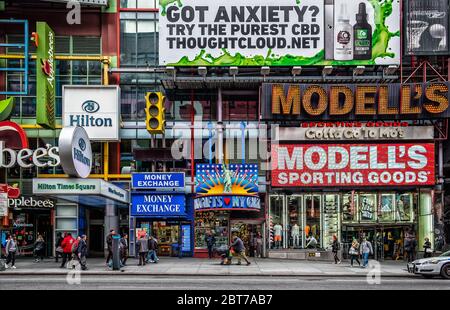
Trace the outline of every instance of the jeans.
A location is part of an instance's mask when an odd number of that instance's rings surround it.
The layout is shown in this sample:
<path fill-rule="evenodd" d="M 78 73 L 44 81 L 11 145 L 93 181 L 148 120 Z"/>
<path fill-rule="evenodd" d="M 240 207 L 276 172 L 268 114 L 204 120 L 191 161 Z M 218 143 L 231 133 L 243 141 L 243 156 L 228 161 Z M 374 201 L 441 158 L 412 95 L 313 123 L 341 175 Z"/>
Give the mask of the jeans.
<path fill-rule="evenodd" d="M 87 265 L 86 267 L 87 263 L 86 256 L 81 256 L 80 255 L 79 260 L 81 267 L 82 270 L 86 270 L 87 269 Z"/>
<path fill-rule="evenodd" d="M 15 261 L 16 253 L 14 252 L 9 252 L 7 256 L 6 264 L 7 266 L 10 262 L 11 263 L 11 267 L 14 266 L 15 266 Z"/>
<path fill-rule="evenodd" d="M 363 258 L 363 267 L 367 267 L 368 266 L 369 256 L 370 253 L 364 253 L 362 254 Z"/>
<path fill-rule="evenodd" d="M 147 255 L 147 262 L 151 261 L 156 262 L 157 262 L 158 258 L 156 252 L 156 250 L 150 250 Z"/>
<path fill-rule="evenodd" d="M 360 266 L 361 264 L 358 258 L 358 255 L 353 255 L 355 254 L 351 255 L 351 266 L 353 266 L 354 259 L 355 261 L 356 259 L 356 261 Z"/>
<path fill-rule="evenodd" d="M 207 247 L 208 249 L 208 256 L 210 259 L 213 258 L 213 247 L 212 245 Z"/>
<path fill-rule="evenodd" d="M 146 252 L 140 252 L 139 255 L 139 265 L 145 265 L 146 263 L 146 258 L 148 253 Z"/>

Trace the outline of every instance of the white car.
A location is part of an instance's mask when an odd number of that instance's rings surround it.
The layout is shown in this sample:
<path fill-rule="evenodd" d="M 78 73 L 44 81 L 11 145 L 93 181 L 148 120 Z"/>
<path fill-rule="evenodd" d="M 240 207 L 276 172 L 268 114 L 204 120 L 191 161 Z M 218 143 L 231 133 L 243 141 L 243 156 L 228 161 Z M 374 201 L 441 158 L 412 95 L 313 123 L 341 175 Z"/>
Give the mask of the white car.
<path fill-rule="evenodd" d="M 447 251 L 440 255 L 441 256 L 420 259 L 408 264 L 408 272 L 421 275 L 426 278 L 430 278 L 434 276 L 439 276 L 439 275 L 445 279 L 450 279 L 450 251 Z"/>

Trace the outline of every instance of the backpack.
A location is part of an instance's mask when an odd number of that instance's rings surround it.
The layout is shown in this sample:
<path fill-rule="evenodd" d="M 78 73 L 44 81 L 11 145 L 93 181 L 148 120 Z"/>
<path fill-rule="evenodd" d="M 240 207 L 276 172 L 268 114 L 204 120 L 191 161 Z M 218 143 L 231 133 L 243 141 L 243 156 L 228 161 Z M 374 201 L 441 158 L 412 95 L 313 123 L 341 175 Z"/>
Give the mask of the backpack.
<path fill-rule="evenodd" d="M 79 241 L 77 240 L 73 242 L 72 247 L 72 253 L 76 254 L 78 250 Z"/>

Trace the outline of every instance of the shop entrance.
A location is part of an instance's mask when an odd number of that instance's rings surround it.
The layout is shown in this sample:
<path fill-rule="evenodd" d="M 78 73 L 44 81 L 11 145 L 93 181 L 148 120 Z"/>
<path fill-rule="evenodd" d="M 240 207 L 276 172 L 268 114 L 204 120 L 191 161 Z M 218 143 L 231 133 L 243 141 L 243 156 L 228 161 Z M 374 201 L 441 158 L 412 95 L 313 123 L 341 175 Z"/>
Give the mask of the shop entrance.
<path fill-rule="evenodd" d="M 152 236 L 156 238 L 158 242 L 158 256 L 177 256 L 178 254 L 177 250 L 179 242 L 180 234 L 180 222 L 176 221 L 149 221 L 143 220 L 138 222 L 136 226 L 136 238 L 139 238 L 139 236 L 147 234 L 148 236 Z"/>
<path fill-rule="evenodd" d="M 104 210 L 100 209 L 92 208 L 87 210 L 88 221 L 89 225 L 88 234 L 88 240 L 89 252 L 90 256 L 96 257 L 94 256 L 103 257 L 104 255 L 105 238 L 104 231 Z"/>
<path fill-rule="evenodd" d="M 253 222 L 238 221 L 233 222 L 232 220 L 231 227 L 231 234 L 237 234 L 238 237 L 241 238 L 244 243 L 246 250 L 246 255 L 252 257 L 256 257 L 256 237 L 259 232 L 263 237 L 262 224 Z"/>

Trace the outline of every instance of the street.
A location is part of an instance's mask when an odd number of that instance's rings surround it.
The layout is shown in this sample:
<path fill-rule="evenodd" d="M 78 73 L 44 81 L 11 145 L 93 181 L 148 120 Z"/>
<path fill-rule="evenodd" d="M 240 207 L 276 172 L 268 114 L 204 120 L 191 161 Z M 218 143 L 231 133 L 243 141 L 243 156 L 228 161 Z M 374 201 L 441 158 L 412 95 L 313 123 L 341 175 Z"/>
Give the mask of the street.
<path fill-rule="evenodd" d="M 195 290 L 313 290 L 328 290 L 332 289 L 347 290 L 433 290 L 450 290 L 450 281 L 440 279 L 404 278 L 399 277 L 393 278 L 382 278 L 380 284 L 368 284 L 365 277 L 334 277 L 330 278 L 324 277 L 265 277 L 260 276 L 250 277 L 221 277 L 199 276 L 182 277 L 172 276 L 152 276 L 142 275 L 138 276 L 120 275 L 81 275 L 80 284 L 69 285 L 65 275 L 36 276 L 32 275 L 12 275 L 4 276 L 0 275 L 0 290 L 52 290 L 56 289 L 73 290 L 104 290 Z"/>

